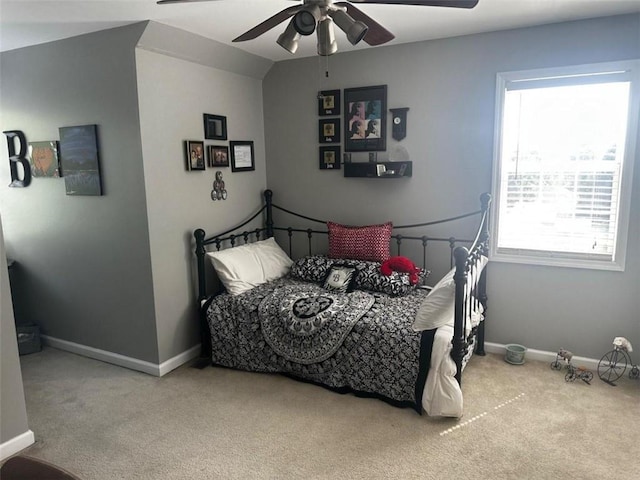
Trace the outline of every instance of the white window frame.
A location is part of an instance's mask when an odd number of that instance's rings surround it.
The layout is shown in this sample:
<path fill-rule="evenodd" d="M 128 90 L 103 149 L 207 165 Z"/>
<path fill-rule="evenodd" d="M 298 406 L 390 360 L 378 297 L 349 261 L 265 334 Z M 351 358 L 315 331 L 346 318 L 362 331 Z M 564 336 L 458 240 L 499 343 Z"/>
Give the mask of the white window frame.
<path fill-rule="evenodd" d="M 628 236 L 634 164 L 636 160 L 636 144 L 638 133 L 638 118 L 640 114 L 640 60 L 621 61 L 562 67 L 498 73 L 496 85 L 496 107 L 494 139 L 491 234 L 496 241 L 491 242 L 490 257 L 491 261 L 590 269 L 624 271 Z M 613 74 L 624 72 L 630 76 L 630 89 L 626 139 L 622 167 L 618 212 L 619 216 L 614 255 L 611 260 L 604 261 L 600 258 L 577 255 L 573 258 L 553 252 L 530 251 L 526 250 L 516 251 L 512 249 L 508 252 L 500 251 L 497 244 L 498 232 L 500 227 L 499 208 L 501 200 L 502 152 L 502 128 L 504 111 L 505 93 L 510 82 L 525 82 L 541 86 L 588 83 L 588 78 L 594 74 L 605 72 Z"/>

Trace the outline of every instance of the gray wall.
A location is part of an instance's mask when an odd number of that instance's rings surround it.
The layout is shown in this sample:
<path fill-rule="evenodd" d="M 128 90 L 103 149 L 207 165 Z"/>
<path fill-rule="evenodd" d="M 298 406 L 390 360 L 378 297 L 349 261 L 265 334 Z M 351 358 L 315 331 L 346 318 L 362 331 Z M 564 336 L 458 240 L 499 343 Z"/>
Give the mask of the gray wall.
<path fill-rule="evenodd" d="M 262 79 L 272 62 L 213 41 L 166 26 L 150 23 L 140 41 L 136 54 L 145 187 L 148 216 L 154 295 L 160 362 L 172 358 L 200 342 L 195 305 L 197 294 L 193 231 L 201 227 L 210 235 L 231 227 L 257 210 L 261 202 L 261 193 L 266 187 L 266 171 L 262 103 Z M 231 168 L 208 169 L 204 171 L 185 171 L 183 140 L 203 140 L 203 112 L 227 117 L 228 140 L 249 140 L 254 142 L 256 171 L 231 173 Z M 216 170 L 222 172 L 228 194 L 227 201 L 211 201 L 211 192 Z M 205 140 L 205 145 L 228 145 L 228 141 Z M 168 46 L 162 39 L 172 39 Z"/>
<path fill-rule="evenodd" d="M 0 218 L 0 349 L 2 356 L 0 368 L 0 445 L 4 445 L 0 460 L 6 456 L 4 448 L 8 448 L 7 443 L 16 438 L 29 432 L 18 351 L 16 339 L 16 333 L 5 251 L 2 223 Z M 10 450 L 9 455 L 14 453 Z"/>
<path fill-rule="evenodd" d="M 59 139 L 58 127 L 97 123 L 104 196 L 65 196 L 64 179 L 35 178 L 29 188 L 7 188 L 10 178 L 6 146 L 0 149 L 0 207 L 4 222 L 7 254 L 18 262 L 18 292 L 22 309 L 16 321 L 38 323 L 45 335 L 154 363 L 159 361 L 153 302 L 150 252 L 136 85 L 135 46 L 144 28 L 144 23 L 41 45 L 5 52 L 0 55 L 2 89 L 0 93 L 1 129 L 24 130 L 28 142 Z"/>
<path fill-rule="evenodd" d="M 22 130 L 30 141 L 59 139 L 59 126 L 95 123 L 98 127 L 104 197 L 65 196 L 64 179 L 36 178 L 28 188 L 0 188 L 8 254 L 17 261 L 18 323 L 36 322 L 44 335 L 159 365 L 188 351 L 200 342 L 196 310 L 195 257 L 193 253 L 193 229 L 203 227 L 211 234 L 227 228 L 259 208 L 266 180 L 261 81 L 273 62 L 177 29 L 149 22 L 2 53 L 1 129 Z M 216 204 L 209 199 L 215 171 L 186 172 L 182 141 L 203 139 L 203 112 L 227 116 L 229 139 L 255 141 L 256 171 L 232 174 L 229 168 L 222 169 L 230 199 Z M 0 184 L 11 182 L 6 147 L 0 157 Z M 181 357 L 170 369 L 189 359 Z"/>
<path fill-rule="evenodd" d="M 490 191 L 493 152 L 496 72 L 640 58 L 640 15 L 629 15 L 372 49 L 329 57 L 329 79 L 322 74 L 326 64 L 313 57 L 276 63 L 264 80 L 264 93 L 268 167 L 267 182 L 279 204 L 290 205 L 315 217 L 359 224 L 392 220 L 401 225 L 419 220 L 441 218 L 476 209 L 480 192 Z M 488 341 L 500 343 L 520 342 L 531 348 L 552 351 L 564 347 L 581 356 L 598 358 L 610 348 L 613 337 L 621 334 L 640 346 L 640 251 L 640 162 L 636 158 L 634 189 L 626 271 L 622 273 L 493 263 L 489 267 L 490 312 L 487 327 Z M 405 147 L 413 161 L 413 178 L 388 180 L 344 178 L 342 172 L 318 170 L 318 124 L 316 96 L 318 90 L 356 87 L 388 84 L 388 108 L 409 107 L 407 138 L 399 143 L 388 136 L 387 152 L 378 157 L 394 156 L 399 147 Z M 435 276 L 441 275 L 445 266 L 434 259 Z M 366 161 L 364 153 L 354 159 Z"/>

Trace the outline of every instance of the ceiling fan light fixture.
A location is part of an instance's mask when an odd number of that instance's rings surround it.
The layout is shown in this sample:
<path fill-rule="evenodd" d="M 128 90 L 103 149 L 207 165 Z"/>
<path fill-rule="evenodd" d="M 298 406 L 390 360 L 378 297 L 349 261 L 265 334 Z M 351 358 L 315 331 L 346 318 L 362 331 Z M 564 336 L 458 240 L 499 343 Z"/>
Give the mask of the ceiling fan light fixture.
<path fill-rule="evenodd" d="M 328 16 L 327 18 L 319 22 L 317 28 L 317 36 L 318 40 L 317 49 L 318 54 L 322 56 L 328 56 L 337 52 L 338 48 L 333 28 L 333 21 Z"/>
<path fill-rule="evenodd" d="M 279 36 L 276 42 L 283 48 L 293 54 L 297 51 L 300 35 L 295 27 L 294 22 L 295 16 L 288 25 L 284 32 Z"/>
<path fill-rule="evenodd" d="M 307 36 L 313 34 L 316 29 L 316 26 L 321 17 L 321 13 L 320 8 L 316 5 L 306 7 L 295 14 L 292 20 L 293 25 L 296 31 L 301 35 Z"/>
<path fill-rule="evenodd" d="M 363 39 L 368 30 L 368 26 L 361 21 L 357 21 L 352 17 L 343 9 L 337 8 L 338 9 L 330 10 L 328 13 L 341 30 L 345 32 L 347 38 L 352 45 L 355 45 Z"/>

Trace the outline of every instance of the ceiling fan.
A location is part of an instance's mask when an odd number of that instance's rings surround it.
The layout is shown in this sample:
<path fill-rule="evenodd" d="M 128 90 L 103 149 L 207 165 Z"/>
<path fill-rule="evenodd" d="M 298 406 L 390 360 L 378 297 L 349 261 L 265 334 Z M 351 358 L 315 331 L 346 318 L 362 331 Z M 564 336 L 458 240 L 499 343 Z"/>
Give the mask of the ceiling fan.
<path fill-rule="evenodd" d="M 233 40 L 237 42 L 252 40 L 270 30 L 289 18 L 292 18 L 285 30 L 277 39 L 277 43 L 292 54 L 296 52 L 300 38 L 317 32 L 317 51 L 320 56 L 327 56 L 336 53 L 338 48 L 335 38 L 333 24 L 337 25 L 346 35 L 350 43 L 354 45 L 363 40 L 368 44 L 374 46 L 383 44 L 392 40 L 395 36 L 381 25 L 352 4 L 380 4 L 448 7 L 470 9 L 476 6 L 479 0 L 354 0 L 347 1 L 319 0 L 303 0 L 301 4 L 289 7 L 279 12 Z M 216 0 L 158 0 L 158 4 L 186 3 Z"/>

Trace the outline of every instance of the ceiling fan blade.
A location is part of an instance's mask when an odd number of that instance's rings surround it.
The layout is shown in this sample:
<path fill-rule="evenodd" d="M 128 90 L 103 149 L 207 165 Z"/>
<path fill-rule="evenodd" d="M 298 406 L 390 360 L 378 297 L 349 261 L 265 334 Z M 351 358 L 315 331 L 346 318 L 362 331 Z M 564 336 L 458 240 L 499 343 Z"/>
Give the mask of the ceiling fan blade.
<path fill-rule="evenodd" d="M 372 18 L 350 3 L 344 2 L 335 2 L 334 5 L 338 5 L 346 8 L 347 12 L 354 20 L 363 22 L 369 28 L 363 39 L 363 41 L 372 46 L 380 45 L 390 41 L 395 38 L 394 34 L 389 31 Z"/>
<path fill-rule="evenodd" d="M 212 1 L 218 1 L 216 0 L 160 0 L 156 2 L 156 3 L 160 5 L 166 4 L 181 3 L 190 3 Z"/>
<path fill-rule="evenodd" d="M 409 5 L 426 6 L 449 7 L 470 9 L 475 7 L 479 0 L 402 0 L 349 0 L 353 3 L 385 4 L 398 5 Z"/>
<path fill-rule="evenodd" d="M 298 5 L 289 7 L 283 10 L 259 24 L 233 40 L 233 42 L 240 42 L 254 39 L 278 25 L 295 14 L 302 9 L 302 5 Z"/>

